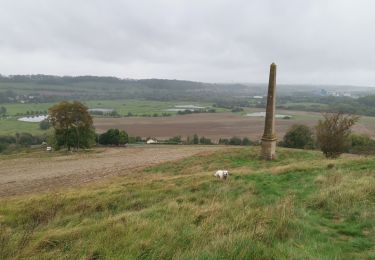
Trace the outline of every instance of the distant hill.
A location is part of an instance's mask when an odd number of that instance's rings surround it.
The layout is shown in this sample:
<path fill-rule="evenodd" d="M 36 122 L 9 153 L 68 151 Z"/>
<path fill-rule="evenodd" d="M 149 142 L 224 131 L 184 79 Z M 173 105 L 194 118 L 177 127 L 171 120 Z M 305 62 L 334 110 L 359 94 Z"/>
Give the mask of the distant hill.
<path fill-rule="evenodd" d="M 10 98 L 14 98 L 20 95 L 31 96 L 35 101 L 42 102 L 52 102 L 60 100 L 63 98 L 68 99 L 90 100 L 95 99 L 122 99 L 124 98 L 158 100 L 191 100 L 212 101 L 233 98 L 239 98 L 250 97 L 256 95 L 265 95 L 267 90 L 267 83 L 252 84 L 244 83 L 208 83 L 180 80 L 158 79 L 122 79 L 114 77 L 84 76 L 27 75 L 0 76 L 0 102 L 8 102 Z M 278 91 L 278 95 L 310 95 L 323 89 L 330 91 L 337 89 L 341 91 L 351 90 L 357 93 L 371 92 L 375 94 L 375 88 L 350 87 L 341 86 L 283 85 L 279 85 Z"/>

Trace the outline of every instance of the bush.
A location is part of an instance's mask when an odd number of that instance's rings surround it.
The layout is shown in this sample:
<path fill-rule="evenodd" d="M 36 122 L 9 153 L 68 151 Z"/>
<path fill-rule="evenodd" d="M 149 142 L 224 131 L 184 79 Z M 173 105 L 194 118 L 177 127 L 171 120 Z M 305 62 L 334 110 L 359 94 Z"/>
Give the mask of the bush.
<path fill-rule="evenodd" d="M 283 140 L 282 144 L 284 147 L 293 148 L 305 149 L 306 148 L 313 148 L 313 142 L 314 144 L 313 138 L 313 134 L 309 127 L 305 125 L 293 125 L 287 132 L 284 137 Z"/>
<path fill-rule="evenodd" d="M 375 154 L 375 140 L 371 139 L 370 137 L 366 135 L 356 134 L 351 134 L 350 137 L 350 147 L 347 151 L 351 153 L 362 154 Z"/>
<path fill-rule="evenodd" d="M 340 112 L 338 113 L 329 113 L 323 114 L 324 120 L 319 120 L 318 124 L 316 127 L 317 142 L 320 148 L 327 158 L 337 158 L 341 154 L 346 151 L 350 145 L 349 137 L 351 133 L 351 127 L 359 120 L 359 116 L 346 115 Z"/>

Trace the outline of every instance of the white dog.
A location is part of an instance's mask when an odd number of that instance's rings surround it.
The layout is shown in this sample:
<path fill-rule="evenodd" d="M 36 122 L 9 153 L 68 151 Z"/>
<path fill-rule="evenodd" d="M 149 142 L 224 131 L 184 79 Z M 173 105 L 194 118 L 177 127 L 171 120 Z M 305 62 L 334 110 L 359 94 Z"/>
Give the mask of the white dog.
<path fill-rule="evenodd" d="M 229 172 L 226 170 L 218 170 L 214 175 L 214 176 L 219 178 L 221 179 L 225 179 L 229 176 Z"/>

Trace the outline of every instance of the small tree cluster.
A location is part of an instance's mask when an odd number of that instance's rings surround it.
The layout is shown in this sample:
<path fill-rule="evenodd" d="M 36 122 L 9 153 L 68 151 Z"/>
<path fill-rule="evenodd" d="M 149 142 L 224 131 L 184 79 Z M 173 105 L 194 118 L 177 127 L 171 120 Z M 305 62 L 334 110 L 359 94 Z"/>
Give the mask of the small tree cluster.
<path fill-rule="evenodd" d="M 224 145 L 241 145 L 245 146 L 252 145 L 253 143 L 250 139 L 246 137 L 242 139 L 238 137 L 235 136 L 228 139 L 226 138 L 220 138 L 219 140 L 219 144 Z"/>
<path fill-rule="evenodd" d="M 100 134 L 98 140 L 99 144 L 106 145 L 123 145 L 127 143 L 128 143 L 128 135 L 125 131 L 117 129 L 109 129 L 108 131 L 102 134 Z"/>
<path fill-rule="evenodd" d="M 199 138 L 200 137 L 196 134 L 194 134 L 193 137 L 189 137 L 188 135 L 186 143 L 189 144 L 196 144 L 196 145 L 198 144 L 209 145 L 213 144 L 212 140 L 203 136 Z"/>
<path fill-rule="evenodd" d="M 28 147 L 32 145 L 39 145 L 43 142 L 47 140 L 47 136 L 46 135 L 42 135 L 38 136 L 39 135 L 33 135 L 29 133 L 17 133 L 14 135 L 10 135 L 0 136 L 0 152 L 2 152 L 6 150 L 10 147 Z"/>

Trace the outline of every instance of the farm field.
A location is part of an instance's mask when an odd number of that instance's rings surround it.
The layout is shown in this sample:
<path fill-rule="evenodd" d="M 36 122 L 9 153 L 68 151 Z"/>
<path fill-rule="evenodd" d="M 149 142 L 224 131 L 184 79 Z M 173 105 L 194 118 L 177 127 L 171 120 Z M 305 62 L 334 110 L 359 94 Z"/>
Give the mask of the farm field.
<path fill-rule="evenodd" d="M 116 169 L 115 177 L 76 188 L 53 190 L 43 194 L 38 193 L 0 198 L 0 259 L 205 259 L 373 259 L 375 255 L 375 207 L 374 203 L 375 177 L 375 161 L 373 156 L 366 157 L 346 155 L 336 160 L 326 160 L 320 152 L 288 149 L 278 149 L 278 159 L 274 161 L 259 161 L 259 147 L 237 148 L 226 147 L 225 149 L 202 151 L 193 156 L 151 166 L 147 164 L 130 170 L 121 166 L 128 156 L 113 156 L 112 151 L 84 154 L 81 162 L 104 155 Z M 55 161 L 56 167 L 49 167 L 50 175 L 59 175 L 59 168 L 70 156 L 59 155 L 55 158 L 47 158 L 31 154 L 30 158 L 34 156 L 35 169 L 39 167 L 43 173 L 47 160 Z M 25 159 L 5 158 L 2 162 L 22 170 L 27 164 Z M 218 169 L 228 169 L 231 174 L 225 182 L 213 177 L 213 172 Z M 85 168 L 81 167 L 77 175 L 86 175 Z M 143 160 L 148 161 L 156 155 L 144 155 Z"/>
<path fill-rule="evenodd" d="M 241 137 L 248 137 L 254 140 L 260 139 L 263 133 L 264 123 L 264 118 L 260 117 L 247 117 L 242 114 L 226 113 L 214 113 L 210 114 L 196 114 L 159 118 L 95 118 L 94 123 L 98 132 L 103 132 L 110 128 L 118 128 L 125 129 L 131 135 L 137 135 L 143 137 L 152 137 L 164 139 L 179 135 L 183 137 L 190 136 L 196 134 L 210 138 L 217 141 L 220 138 L 236 136 Z M 320 113 L 293 111 L 288 111 L 278 110 L 277 112 L 282 114 L 293 115 L 292 119 L 276 119 L 276 127 L 279 138 L 282 138 L 288 128 L 297 123 L 305 124 L 311 127 L 315 125 L 320 117 Z M 363 117 L 362 121 L 354 127 L 354 131 L 367 134 L 371 136 L 375 137 L 375 117 Z M 247 112 L 259 110 L 247 110 Z"/>
<path fill-rule="evenodd" d="M 2 155 L 0 159 L 0 197 L 33 192 L 38 191 L 53 191 L 60 187 L 74 186 L 111 176 L 116 176 L 128 173 L 140 167 L 144 167 L 167 161 L 174 160 L 190 156 L 199 153 L 213 151 L 224 148 L 219 146 L 198 146 L 194 147 L 184 146 L 133 146 L 126 148 L 99 148 L 87 153 L 70 154 L 55 152 L 57 153 L 48 153 L 44 151 L 12 155 Z"/>
<path fill-rule="evenodd" d="M 233 136 L 246 137 L 256 140 L 260 138 L 264 127 L 264 118 L 258 117 L 245 117 L 246 113 L 258 112 L 263 110 L 257 109 L 247 109 L 242 113 L 211 113 L 193 114 L 180 116 L 162 117 L 134 117 L 110 118 L 94 117 L 94 124 L 98 132 L 103 132 L 110 128 L 121 128 L 126 130 L 131 135 L 135 136 L 160 138 L 165 139 L 179 135 L 184 137 L 195 134 L 208 137 L 214 140 L 224 137 L 231 137 Z M 291 125 L 299 123 L 314 126 L 320 117 L 319 113 L 299 111 L 281 110 L 276 111 L 281 114 L 292 115 L 292 118 L 288 120 L 282 119 L 276 119 L 276 126 L 280 139 L 284 134 Z M 12 119 L 0 119 L 0 134 L 14 134 L 17 132 L 26 132 L 34 134 L 41 134 L 46 132 L 39 129 L 38 123 L 19 122 L 14 118 Z M 375 137 L 375 117 L 370 117 L 362 116 L 360 122 L 354 127 L 354 131 Z M 102 102 L 102 107 L 105 108 L 106 104 Z"/>
<path fill-rule="evenodd" d="M 96 100 L 83 102 L 84 104 L 90 108 L 107 108 L 116 110 L 121 116 L 125 116 L 129 113 L 140 116 L 146 115 L 151 116 L 155 114 L 160 115 L 167 113 L 174 116 L 177 112 L 167 110 L 176 107 L 174 106 L 192 105 L 210 108 L 213 104 L 202 102 L 165 102 L 159 101 L 137 100 L 129 99 L 131 100 Z M 0 119 L 0 135 L 7 134 L 14 134 L 17 132 L 25 132 L 33 134 L 43 134 L 45 131 L 39 129 L 38 123 L 26 123 L 17 121 L 16 114 L 26 114 L 27 111 L 40 111 L 44 114 L 54 103 L 42 103 L 38 104 L 28 103 L 22 104 L 19 103 L 15 104 L 0 104 L 0 106 L 4 106 L 7 110 L 7 113 L 13 118 L 5 119 Z M 216 112 L 223 112 L 227 111 L 226 109 L 216 108 Z"/>

